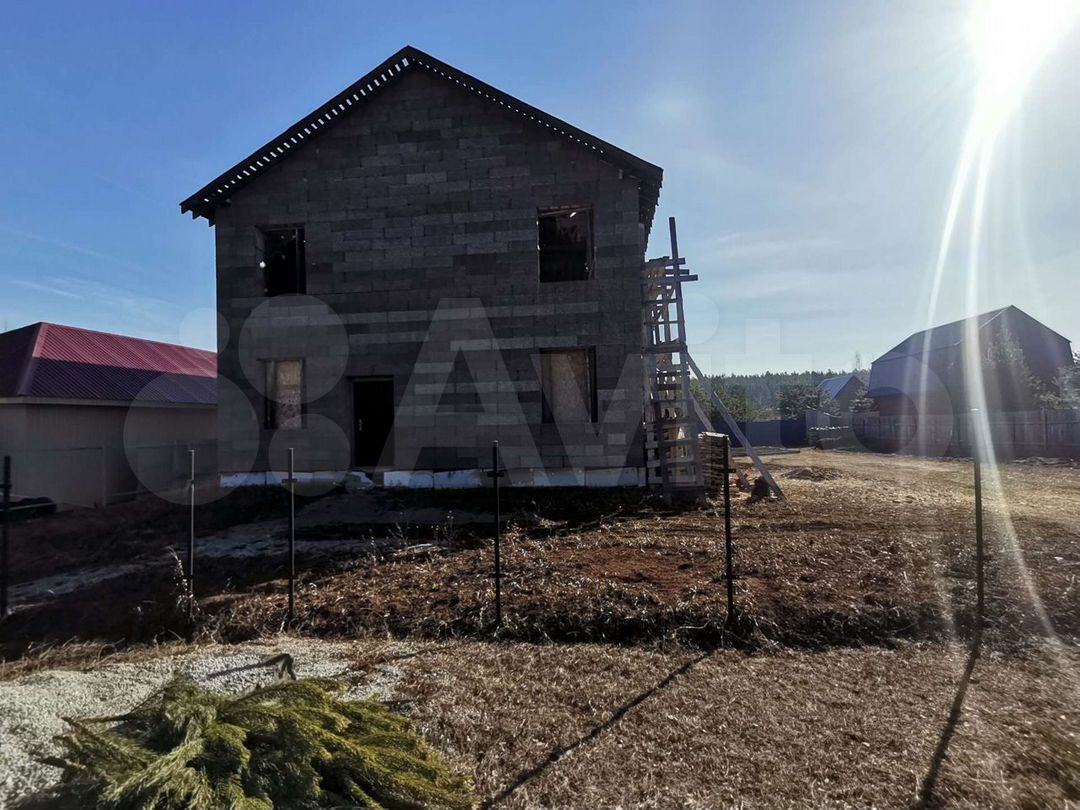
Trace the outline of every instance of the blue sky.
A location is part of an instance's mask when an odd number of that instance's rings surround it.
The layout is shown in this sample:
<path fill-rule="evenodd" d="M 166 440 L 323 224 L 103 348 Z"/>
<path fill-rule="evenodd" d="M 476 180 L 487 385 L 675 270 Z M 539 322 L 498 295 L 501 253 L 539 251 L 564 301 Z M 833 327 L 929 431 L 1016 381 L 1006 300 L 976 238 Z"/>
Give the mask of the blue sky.
<path fill-rule="evenodd" d="M 681 249 L 702 280 L 688 289 L 689 336 L 700 365 L 718 372 L 850 367 L 856 351 L 867 361 L 927 324 L 928 288 L 959 150 L 973 102 L 976 72 L 965 41 L 967 2 L 607 3 L 561 3 L 19 3 L 7 8 L 1 37 L 0 218 L 0 327 L 46 320 L 211 348 L 214 344 L 213 238 L 204 221 L 180 216 L 177 202 L 406 44 L 411 44 L 665 168 L 665 181 L 649 254 L 666 254 L 666 217 L 678 217 Z M 986 245 L 980 265 L 979 310 L 1014 303 L 1076 342 L 1080 329 L 1080 33 L 1073 29 L 1042 68 L 997 148 L 988 196 Z M 964 316 L 962 256 L 950 259 L 935 322 Z"/>

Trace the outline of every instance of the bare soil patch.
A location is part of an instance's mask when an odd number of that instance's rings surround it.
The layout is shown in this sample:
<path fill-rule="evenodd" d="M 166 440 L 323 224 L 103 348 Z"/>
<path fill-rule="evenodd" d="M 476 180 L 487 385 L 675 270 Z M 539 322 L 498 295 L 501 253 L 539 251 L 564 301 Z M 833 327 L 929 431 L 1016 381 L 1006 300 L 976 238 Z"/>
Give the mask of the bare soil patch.
<path fill-rule="evenodd" d="M 62 512 L 13 523 L 10 528 L 11 558 L 10 576 L 13 584 L 97 565 L 106 565 L 159 554 L 170 547 L 179 547 L 188 541 L 190 508 L 149 494 L 103 509 L 81 509 Z M 280 516 L 286 505 L 282 490 L 247 488 L 232 490 L 215 500 L 197 506 L 196 532 L 203 537 L 234 525 Z M 221 493 L 207 490 L 200 495 L 208 499 Z"/>
<path fill-rule="evenodd" d="M 752 504 L 740 493 L 733 508 L 737 605 L 753 630 L 734 639 L 726 630 L 723 518 L 717 507 L 675 513 L 641 492 L 507 491 L 503 511 L 510 516 L 504 535 L 504 624 L 498 634 L 507 640 L 712 645 L 734 642 L 815 648 L 968 637 L 975 601 L 971 463 L 840 452 L 806 451 L 768 458 L 789 498 Z M 491 538 L 478 527 L 446 529 L 451 513 L 483 515 L 491 492 L 382 492 L 334 497 L 378 497 L 383 514 L 401 515 L 386 531 L 399 533 L 395 544 L 317 556 L 306 551 L 359 534 L 375 536 L 376 523 L 306 523 L 299 547 L 301 575 L 295 631 L 328 637 L 383 635 L 433 638 L 491 636 L 494 624 Z M 1022 643 L 1035 636 L 1080 637 L 1076 600 L 1080 571 L 1080 484 L 1071 468 L 1004 464 L 987 475 L 988 616 L 995 642 Z M 81 589 L 17 613 L 0 627 L 8 658 L 44 641 L 173 639 L 186 628 L 177 609 L 178 583 L 166 567 Z M 278 553 L 199 560 L 200 634 L 235 642 L 282 630 L 286 620 L 285 558 Z M 411 525 L 409 513 L 423 509 L 448 518 L 425 528 Z"/>
<path fill-rule="evenodd" d="M 807 647 L 966 637 L 972 625 L 975 596 L 973 496 L 970 464 L 814 451 L 769 459 L 784 481 L 787 500 L 750 504 L 740 495 L 734 505 L 738 608 L 755 623 L 761 639 Z M 664 514 L 636 504 L 584 526 L 569 522 L 522 521 L 504 537 L 504 637 L 528 640 L 724 643 L 726 616 L 722 518 L 718 508 Z M 1080 636 L 1080 616 L 1074 605 L 1080 569 L 1080 483 L 1069 469 L 1001 466 L 999 479 L 987 483 L 988 616 L 997 638 L 1014 641 L 1036 635 Z M 342 573 L 305 583 L 300 630 L 323 635 L 365 632 L 438 636 L 489 634 L 493 619 L 490 542 L 433 550 L 421 558 L 373 557 Z M 268 583 L 259 593 L 218 595 L 206 601 L 209 631 L 224 638 L 250 638 L 281 624 L 281 583 Z"/>
<path fill-rule="evenodd" d="M 784 470 L 781 474 L 781 478 L 817 481 L 833 480 L 842 476 L 842 473 L 835 469 L 815 467 L 795 467 L 793 468 Z"/>

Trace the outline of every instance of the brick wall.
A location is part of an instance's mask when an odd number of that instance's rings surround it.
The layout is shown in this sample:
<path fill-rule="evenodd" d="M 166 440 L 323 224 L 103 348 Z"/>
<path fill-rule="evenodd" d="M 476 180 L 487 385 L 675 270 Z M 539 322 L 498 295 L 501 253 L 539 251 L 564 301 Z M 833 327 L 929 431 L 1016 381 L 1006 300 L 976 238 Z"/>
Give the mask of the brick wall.
<path fill-rule="evenodd" d="M 352 376 L 393 375 L 396 407 L 393 455 L 381 465 L 400 469 L 463 468 L 488 465 L 490 441 L 499 439 L 504 461 L 510 468 L 638 467 L 642 462 L 639 427 L 642 401 L 640 271 L 644 248 L 636 181 L 582 147 L 419 67 L 393 80 L 393 84 L 241 190 L 216 215 L 218 306 L 222 319 L 220 374 L 235 384 L 261 418 L 257 359 L 305 357 L 309 392 L 322 395 L 307 404 L 307 413 L 338 425 L 342 439 L 326 438 L 332 432 L 299 430 L 273 441 L 297 447 L 298 468 L 316 469 L 331 463 L 334 452 L 319 443 L 352 440 Z M 599 424 L 561 425 L 541 424 L 540 348 L 595 347 Z M 538 283 L 536 219 L 538 209 L 591 204 L 594 212 L 594 272 L 587 282 Z M 257 229 L 285 225 L 306 228 L 307 293 L 313 299 L 263 298 Z M 223 471 L 252 469 L 252 417 L 233 396 L 223 401 L 219 416 Z M 268 456 L 269 431 L 261 431 L 253 469 L 278 468 Z"/>

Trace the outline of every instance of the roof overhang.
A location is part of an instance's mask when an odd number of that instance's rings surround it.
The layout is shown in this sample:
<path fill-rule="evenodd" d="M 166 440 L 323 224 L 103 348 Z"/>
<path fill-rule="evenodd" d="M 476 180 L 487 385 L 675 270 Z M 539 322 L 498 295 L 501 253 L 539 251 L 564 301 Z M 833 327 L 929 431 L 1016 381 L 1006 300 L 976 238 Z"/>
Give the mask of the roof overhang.
<path fill-rule="evenodd" d="M 213 225 L 216 208 L 228 204 L 230 197 L 271 166 L 275 165 L 353 111 L 362 107 L 369 99 L 406 72 L 421 68 L 461 86 L 510 111 L 521 115 L 536 125 L 547 128 L 595 153 L 598 158 L 610 163 L 639 180 L 640 196 L 639 219 L 649 231 L 658 201 L 663 169 L 615 146 L 485 83 L 411 46 L 406 46 L 370 72 L 180 203 L 181 213 L 191 213 L 193 218 L 204 217 Z"/>

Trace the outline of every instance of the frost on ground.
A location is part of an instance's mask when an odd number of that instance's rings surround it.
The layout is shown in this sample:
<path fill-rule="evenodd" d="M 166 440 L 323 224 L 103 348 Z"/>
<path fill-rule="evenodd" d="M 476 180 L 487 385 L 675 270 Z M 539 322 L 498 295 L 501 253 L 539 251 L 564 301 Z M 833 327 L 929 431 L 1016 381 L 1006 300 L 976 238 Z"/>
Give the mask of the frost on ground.
<path fill-rule="evenodd" d="M 0 684 L 0 809 L 10 807 L 15 801 L 52 786 L 58 778 L 59 770 L 41 763 L 38 758 L 59 751 L 52 738 L 67 729 L 62 717 L 80 718 L 110 716 L 125 712 L 154 692 L 177 672 L 188 674 L 209 688 L 237 694 L 277 678 L 278 668 L 259 665 L 276 654 L 287 653 L 293 657 L 296 677 L 333 677 L 350 683 L 349 697 L 389 699 L 402 673 L 392 664 L 375 664 L 362 674 L 353 668 L 365 651 L 356 645 L 287 638 L 268 643 L 199 647 L 181 655 L 108 665 L 86 671 L 62 670 L 43 671 Z M 365 646 L 377 648 L 377 642 Z"/>

